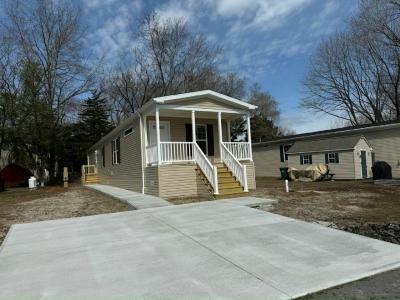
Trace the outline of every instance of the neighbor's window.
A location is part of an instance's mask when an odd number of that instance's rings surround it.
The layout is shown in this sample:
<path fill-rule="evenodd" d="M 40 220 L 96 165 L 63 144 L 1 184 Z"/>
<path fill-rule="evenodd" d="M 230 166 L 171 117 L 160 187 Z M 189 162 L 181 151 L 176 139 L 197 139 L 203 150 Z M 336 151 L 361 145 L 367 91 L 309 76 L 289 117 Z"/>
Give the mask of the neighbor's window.
<path fill-rule="evenodd" d="M 339 153 L 335 152 L 337 153 L 329 153 L 325 154 L 325 160 L 326 164 L 330 164 L 339 163 Z"/>
<path fill-rule="evenodd" d="M 132 132 L 133 134 L 133 127 L 131 127 L 127 129 L 124 131 L 124 137 L 125 137 L 131 134 Z"/>
<path fill-rule="evenodd" d="M 112 161 L 113 165 L 120 164 L 120 137 L 118 137 L 118 138 L 112 141 Z"/>
<path fill-rule="evenodd" d="M 280 158 L 281 162 L 287 161 L 288 160 L 288 156 L 287 152 L 288 152 L 292 145 L 280 145 Z"/>
<path fill-rule="evenodd" d="M 312 164 L 312 155 L 310 154 L 304 154 L 300 155 L 300 164 Z"/>

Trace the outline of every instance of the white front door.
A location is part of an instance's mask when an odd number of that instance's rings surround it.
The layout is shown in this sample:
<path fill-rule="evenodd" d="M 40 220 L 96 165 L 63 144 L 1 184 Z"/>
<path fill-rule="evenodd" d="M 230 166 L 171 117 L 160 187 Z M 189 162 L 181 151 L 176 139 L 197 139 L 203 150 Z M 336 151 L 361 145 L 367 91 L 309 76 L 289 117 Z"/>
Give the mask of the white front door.
<path fill-rule="evenodd" d="M 170 134 L 170 122 L 168 121 L 160 121 L 160 141 L 163 142 L 167 142 L 171 141 Z M 153 145 L 157 143 L 156 132 L 156 121 L 154 120 L 150 120 L 149 123 L 149 136 L 150 140 L 148 144 Z"/>

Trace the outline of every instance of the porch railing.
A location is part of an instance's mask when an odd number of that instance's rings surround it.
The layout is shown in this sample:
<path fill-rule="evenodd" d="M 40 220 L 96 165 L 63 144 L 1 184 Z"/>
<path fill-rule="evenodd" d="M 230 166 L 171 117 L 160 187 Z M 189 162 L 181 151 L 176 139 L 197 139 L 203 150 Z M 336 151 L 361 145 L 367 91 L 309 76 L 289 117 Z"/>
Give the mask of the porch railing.
<path fill-rule="evenodd" d="M 160 154 L 161 160 L 160 164 L 164 163 L 181 162 L 186 162 L 191 161 L 195 162 L 199 167 L 213 188 L 214 194 L 218 194 L 218 181 L 217 168 L 213 166 L 201 149 L 196 143 L 190 142 L 160 142 Z M 151 145 L 146 147 L 147 163 L 150 164 L 157 164 L 158 160 L 157 145 Z"/>
<path fill-rule="evenodd" d="M 93 175 L 97 174 L 97 169 L 96 165 L 82 165 L 82 175 Z"/>
<path fill-rule="evenodd" d="M 218 188 L 218 178 L 217 167 L 211 164 L 211 163 L 198 145 L 197 143 L 192 143 L 193 147 L 193 157 L 195 161 L 206 177 L 213 188 L 214 190 L 214 194 L 218 194 L 219 193 Z"/>
<path fill-rule="evenodd" d="M 246 165 L 242 165 L 238 160 L 224 144 L 223 142 L 221 145 L 221 159 L 224 164 L 225 164 L 235 177 L 236 177 L 243 187 L 245 192 L 249 191 L 248 190 L 247 176 L 247 172 Z"/>
<path fill-rule="evenodd" d="M 191 142 L 161 142 L 160 145 L 161 157 L 161 161 L 164 162 L 177 162 L 192 161 L 194 160 L 193 155 L 193 143 Z"/>
<path fill-rule="evenodd" d="M 251 160 L 251 147 L 249 143 L 245 142 L 223 142 L 223 144 L 237 160 Z"/>

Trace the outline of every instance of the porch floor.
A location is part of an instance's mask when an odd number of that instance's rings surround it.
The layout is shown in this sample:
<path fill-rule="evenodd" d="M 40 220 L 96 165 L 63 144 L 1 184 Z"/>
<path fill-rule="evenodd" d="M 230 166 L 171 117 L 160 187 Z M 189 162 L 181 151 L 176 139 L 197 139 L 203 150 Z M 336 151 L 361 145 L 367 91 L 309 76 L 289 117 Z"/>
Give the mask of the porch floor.
<path fill-rule="evenodd" d="M 84 185 L 88 188 L 102 193 L 127 203 L 135 209 L 144 209 L 148 208 L 168 206 L 173 204 L 159 197 L 143 194 L 116 187 L 108 185 L 96 184 Z"/>

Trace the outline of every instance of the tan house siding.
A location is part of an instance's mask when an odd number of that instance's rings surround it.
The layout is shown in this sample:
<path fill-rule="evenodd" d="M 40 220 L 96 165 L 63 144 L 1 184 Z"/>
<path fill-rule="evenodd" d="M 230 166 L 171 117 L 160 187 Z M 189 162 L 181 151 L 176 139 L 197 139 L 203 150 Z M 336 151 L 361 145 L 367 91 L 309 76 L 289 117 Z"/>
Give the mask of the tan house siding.
<path fill-rule="evenodd" d="M 281 162 L 280 155 L 280 144 L 275 144 L 273 145 L 269 145 L 265 147 L 253 147 L 253 159 L 255 167 L 255 177 L 279 177 L 280 173 L 279 168 L 288 166 L 288 161 Z"/>
<path fill-rule="evenodd" d="M 247 177 L 248 188 L 251 189 L 256 189 L 255 170 L 255 166 L 253 162 L 251 161 L 242 161 L 241 163 L 244 165 L 246 165 Z"/>
<path fill-rule="evenodd" d="M 159 173 L 158 166 L 150 166 L 145 168 L 144 172 L 145 178 L 145 188 L 144 190 L 145 194 L 151 194 L 149 195 L 159 196 L 159 183 L 158 179 Z"/>
<path fill-rule="evenodd" d="M 351 151 L 332 151 L 339 153 L 339 164 L 333 163 L 329 164 L 330 172 L 335 174 L 335 179 L 355 179 L 354 166 L 354 153 L 351 149 Z M 298 169 L 304 169 L 311 165 L 300 165 L 300 154 L 290 154 L 288 160 L 289 166 Z M 309 153 L 312 154 L 312 159 L 313 165 L 320 163 L 325 164 L 325 153 Z"/>
<path fill-rule="evenodd" d="M 206 186 L 195 172 L 196 164 L 171 164 L 169 165 L 164 165 L 159 167 L 159 196 L 166 199 L 185 197 L 185 198 L 192 197 L 198 197 L 211 198 L 212 195 L 208 191 Z"/>
<path fill-rule="evenodd" d="M 371 147 L 372 147 L 375 154 L 375 161 L 385 161 L 391 165 L 392 169 L 392 175 L 396 178 L 400 178 L 400 128 L 392 128 L 394 129 L 379 130 L 363 133 Z"/>
<path fill-rule="evenodd" d="M 107 140 L 101 145 L 99 145 L 97 149 L 98 153 L 98 161 L 97 166 L 101 184 L 107 184 L 138 192 L 142 192 L 142 161 L 141 154 L 140 131 L 139 120 L 135 119 L 130 125 L 123 128 L 112 137 Z M 112 149 L 111 142 L 118 137 L 120 135 L 121 155 L 121 163 L 117 165 L 112 165 Z M 105 148 L 105 167 L 101 166 L 102 162 L 101 151 L 103 144 Z M 123 132 L 127 129 L 133 125 L 134 132 L 125 137 Z"/>
<path fill-rule="evenodd" d="M 184 106 L 193 107 L 199 109 L 210 109 L 217 110 L 232 109 L 236 110 L 237 108 L 231 105 L 218 101 L 208 98 L 200 98 L 202 99 L 197 99 L 175 102 L 180 106 Z"/>

